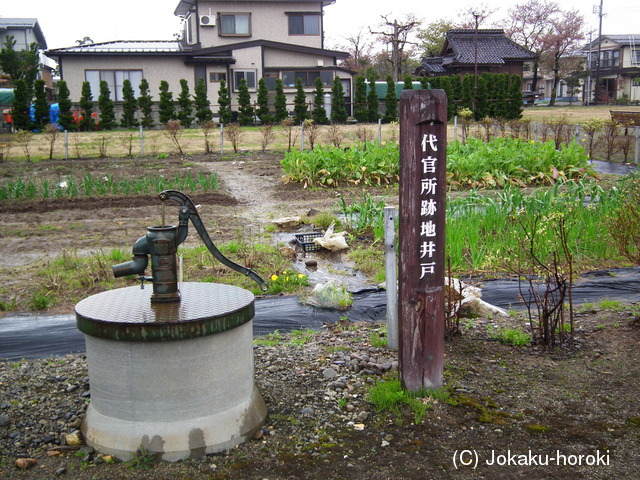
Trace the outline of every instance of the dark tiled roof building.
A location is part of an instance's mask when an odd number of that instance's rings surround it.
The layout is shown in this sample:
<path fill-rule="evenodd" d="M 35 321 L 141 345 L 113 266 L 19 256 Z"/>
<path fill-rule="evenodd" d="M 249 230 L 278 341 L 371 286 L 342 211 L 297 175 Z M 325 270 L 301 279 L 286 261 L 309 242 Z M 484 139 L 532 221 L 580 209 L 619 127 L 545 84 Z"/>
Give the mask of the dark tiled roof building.
<path fill-rule="evenodd" d="M 505 73 L 522 75 L 524 62 L 533 60 L 537 55 L 506 37 L 503 30 L 499 29 L 454 29 L 447 32 L 446 39 L 441 56 L 424 58 L 416 71 L 417 76 L 433 76 L 459 74 L 473 74 L 477 65 L 478 75 L 485 72 L 494 73 Z"/>

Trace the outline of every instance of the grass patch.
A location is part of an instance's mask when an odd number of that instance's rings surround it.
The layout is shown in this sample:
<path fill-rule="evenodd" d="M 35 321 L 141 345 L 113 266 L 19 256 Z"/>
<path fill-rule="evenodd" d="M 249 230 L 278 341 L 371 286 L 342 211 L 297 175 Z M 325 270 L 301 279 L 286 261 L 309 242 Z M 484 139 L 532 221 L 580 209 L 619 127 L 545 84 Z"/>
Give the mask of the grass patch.
<path fill-rule="evenodd" d="M 381 348 L 385 348 L 387 345 L 387 327 L 385 326 L 376 331 L 372 332 L 369 338 L 370 344 L 372 347 Z"/>
<path fill-rule="evenodd" d="M 532 337 L 530 334 L 520 329 L 507 327 L 503 328 L 500 328 L 489 325 L 487 328 L 490 338 L 500 341 L 502 343 L 517 346 L 525 346 L 531 343 Z"/>
<path fill-rule="evenodd" d="M 383 249 L 383 244 L 370 245 L 360 244 L 350 249 L 348 253 L 349 258 L 356 264 L 357 268 L 367 276 L 372 279 L 375 284 L 385 282 L 385 267 Z"/>
<path fill-rule="evenodd" d="M 284 336 L 277 330 L 273 332 L 268 334 L 254 339 L 253 342 L 254 345 L 259 346 L 273 347 L 281 344 L 284 340 Z"/>
<path fill-rule="evenodd" d="M 302 330 L 294 330 L 288 333 L 290 338 L 288 344 L 289 345 L 297 347 L 301 347 L 309 343 L 313 338 L 314 331 L 310 329 L 306 329 Z"/>
<path fill-rule="evenodd" d="M 598 302 L 598 307 L 602 310 L 620 311 L 624 308 L 623 307 L 620 301 L 608 299 L 603 299 Z"/>
<path fill-rule="evenodd" d="M 428 393 L 426 391 L 415 394 L 407 391 L 403 389 L 400 380 L 396 379 L 380 380 L 370 389 L 367 397 L 367 401 L 374 405 L 377 412 L 387 412 L 393 416 L 397 417 L 397 422 L 402 423 L 403 414 L 403 409 L 408 409 L 413 416 L 413 423 L 420 424 L 425 414 L 429 407 Z"/>

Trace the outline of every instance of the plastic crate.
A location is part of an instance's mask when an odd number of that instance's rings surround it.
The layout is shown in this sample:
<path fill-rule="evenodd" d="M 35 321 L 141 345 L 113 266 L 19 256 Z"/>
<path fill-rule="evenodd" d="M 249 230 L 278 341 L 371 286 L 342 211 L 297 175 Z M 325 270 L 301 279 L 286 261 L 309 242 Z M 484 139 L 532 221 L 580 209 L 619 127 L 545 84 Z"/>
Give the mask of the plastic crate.
<path fill-rule="evenodd" d="M 324 235 L 319 232 L 312 232 L 308 233 L 303 233 L 295 234 L 295 238 L 297 242 L 302 248 L 304 252 L 309 252 L 316 251 L 320 250 L 321 246 L 313 242 L 314 238 L 322 237 Z"/>

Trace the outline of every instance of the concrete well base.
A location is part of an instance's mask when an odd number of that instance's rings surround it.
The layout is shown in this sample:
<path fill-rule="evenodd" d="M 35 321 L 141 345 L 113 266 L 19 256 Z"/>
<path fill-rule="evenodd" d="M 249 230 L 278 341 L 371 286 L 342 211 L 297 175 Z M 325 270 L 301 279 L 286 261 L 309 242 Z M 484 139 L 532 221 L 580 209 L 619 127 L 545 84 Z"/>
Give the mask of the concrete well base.
<path fill-rule="evenodd" d="M 162 460 L 172 462 L 190 458 L 201 458 L 203 455 L 227 450 L 251 438 L 255 432 L 263 425 L 266 415 L 266 407 L 258 391 L 254 390 L 253 394 L 246 401 L 227 410 L 209 416 L 168 422 L 138 421 L 129 421 L 106 416 L 96 411 L 90 403 L 81 429 L 87 443 L 101 453 L 111 455 L 121 460 L 126 461 L 132 459 L 138 449 L 154 453 Z"/>
<path fill-rule="evenodd" d="M 109 291 L 78 304 L 76 312 L 81 329 L 85 334 L 91 400 L 81 428 L 86 443 L 102 453 L 113 455 L 122 460 L 130 460 L 140 448 L 155 453 L 163 460 L 176 461 L 226 450 L 246 440 L 262 427 L 267 415 L 267 408 L 254 383 L 253 338 L 253 294 L 236 287 L 211 284 L 186 284 L 183 289 L 183 303 L 175 305 L 148 306 L 148 290 L 132 288 Z M 143 321 L 127 322 L 126 312 L 130 312 Z M 206 310 L 208 316 L 198 315 L 199 310 Z"/>

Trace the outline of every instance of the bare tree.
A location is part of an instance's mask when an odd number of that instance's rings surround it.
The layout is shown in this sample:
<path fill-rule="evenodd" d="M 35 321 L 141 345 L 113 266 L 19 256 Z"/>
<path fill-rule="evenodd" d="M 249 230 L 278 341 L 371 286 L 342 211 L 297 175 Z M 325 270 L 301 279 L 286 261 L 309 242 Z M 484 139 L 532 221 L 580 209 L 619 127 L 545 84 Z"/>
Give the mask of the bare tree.
<path fill-rule="evenodd" d="M 560 11 L 556 16 L 551 19 L 551 29 L 542 37 L 543 53 L 541 59 L 543 67 L 553 73 L 553 84 L 549 106 L 553 106 L 555 103 L 558 85 L 563 76 L 569 73 L 570 68 L 575 68 L 574 56 L 573 53 L 579 51 L 582 42 L 585 38 L 584 23 L 584 17 L 576 10 L 569 11 Z"/>
<path fill-rule="evenodd" d="M 369 32 L 365 32 L 362 28 L 356 34 L 344 38 L 347 43 L 346 45 L 340 46 L 338 48 L 346 51 L 351 55 L 342 62 L 341 66 L 350 69 L 359 73 L 363 73 L 368 66 L 372 63 L 373 44 L 370 40 Z"/>
<path fill-rule="evenodd" d="M 491 8 L 485 3 L 474 6 L 476 7 L 469 6 L 458 11 L 458 18 L 467 20 L 462 21 L 458 28 L 469 29 L 474 29 L 477 16 L 478 27 L 490 27 L 492 23 L 488 21 L 489 17 L 493 15 L 497 10 L 496 8 Z"/>
<path fill-rule="evenodd" d="M 409 14 L 400 23 L 396 19 L 390 20 L 389 18 L 390 14 L 386 15 L 381 15 L 382 21 L 380 25 L 383 31 L 370 31 L 371 34 L 379 36 L 385 44 L 389 45 L 391 49 L 391 55 L 390 60 L 392 67 L 392 77 L 396 83 L 402 74 L 402 61 L 407 45 L 415 45 L 414 42 L 409 41 L 409 36 L 421 23 L 413 14 Z"/>
<path fill-rule="evenodd" d="M 533 61 L 532 68 L 533 77 L 531 90 L 534 94 L 537 90 L 538 77 L 540 62 L 540 57 L 543 52 L 543 38 L 552 28 L 551 20 L 561 11 L 557 3 L 547 0 L 527 0 L 526 2 L 516 5 L 507 11 L 507 18 L 502 24 L 506 34 L 515 42 L 536 54 L 537 58 Z M 529 99 L 529 103 L 534 103 L 534 96 Z"/>

